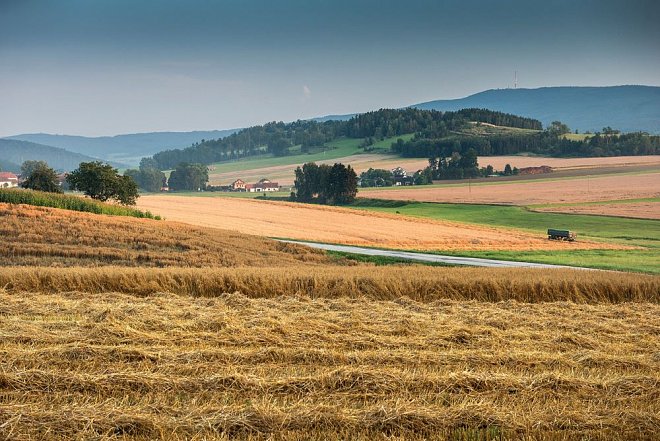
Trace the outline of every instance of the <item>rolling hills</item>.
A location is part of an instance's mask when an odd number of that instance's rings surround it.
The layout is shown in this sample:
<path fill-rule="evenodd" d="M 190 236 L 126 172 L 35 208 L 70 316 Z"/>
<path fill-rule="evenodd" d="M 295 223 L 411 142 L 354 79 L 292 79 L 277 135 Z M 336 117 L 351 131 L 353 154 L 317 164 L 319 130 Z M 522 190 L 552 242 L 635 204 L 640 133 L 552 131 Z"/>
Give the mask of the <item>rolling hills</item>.
<path fill-rule="evenodd" d="M 197 131 L 189 132 L 161 132 L 125 134 L 114 136 L 91 137 L 64 135 L 56 135 L 40 133 L 34 134 L 23 134 L 9 137 L 6 139 L 22 140 L 66 149 L 73 152 L 97 157 L 107 161 L 114 161 L 133 165 L 137 164 L 142 157 L 150 156 L 162 150 L 173 148 L 184 148 L 204 139 L 216 139 L 225 137 L 240 129 L 231 129 L 229 130 Z"/>
<path fill-rule="evenodd" d="M 52 167 L 57 170 L 68 171 L 75 169 L 82 162 L 94 161 L 99 159 L 93 157 L 73 152 L 60 148 L 25 141 L 10 139 L 0 139 L 0 161 L 8 170 L 12 170 L 20 169 L 20 164 L 27 160 L 41 160 L 45 161 Z M 116 167 L 124 167 L 123 163 L 109 162 Z"/>
<path fill-rule="evenodd" d="M 489 90 L 460 99 L 450 100 L 437 100 L 411 105 L 419 109 L 449 111 L 475 107 L 522 115 L 540 120 L 546 126 L 555 120 L 562 121 L 572 129 L 577 129 L 581 132 L 588 131 L 598 131 L 607 125 L 625 132 L 644 131 L 652 133 L 660 133 L 660 87 L 646 86 L 614 86 L 610 87 L 548 87 L 533 89 L 505 89 Z"/>

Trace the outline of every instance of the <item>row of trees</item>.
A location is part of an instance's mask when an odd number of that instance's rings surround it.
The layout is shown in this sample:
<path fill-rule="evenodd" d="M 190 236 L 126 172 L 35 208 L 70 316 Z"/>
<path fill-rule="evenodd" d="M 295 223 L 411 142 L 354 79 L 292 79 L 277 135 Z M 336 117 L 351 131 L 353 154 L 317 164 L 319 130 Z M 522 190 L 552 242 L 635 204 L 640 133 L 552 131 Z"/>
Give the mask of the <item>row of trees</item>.
<path fill-rule="evenodd" d="M 448 156 L 455 152 L 464 154 L 470 149 L 474 149 L 479 156 L 506 155 L 528 152 L 557 157 L 588 157 L 634 155 L 651 155 L 660 153 L 660 136 L 652 136 L 645 133 L 634 133 L 622 134 L 612 129 L 610 134 L 598 133 L 587 137 L 583 140 L 574 140 L 564 136 L 571 131 L 566 125 L 559 122 L 554 122 L 547 130 L 537 133 L 525 134 L 491 135 L 487 137 L 452 134 L 444 137 L 432 137 L 416 136 L 408 141 L 399 140 L 392 145 L 392 150 L 404 157 L 435 157 Z"/>
<path fill-rule="evenodd" d="M 469 121 L 476 121 L 522 128 L 541 128 L 541 123 L 533 119 L 482 109 L 466 109 L 455 112 L 444 112 L 407 108 L 398 110 L 390 109 L 383 109 L 354 116 L 346 121 L 298 121 L 290 123 L 274 122 L 244 129 L 227 137 L 216 140 L 203 140 L 185 149 L 166 150 L 153 155 L 154 168 L 161 170 L 171 169 L 181 162 L 206 164 L 226 160 L 269 153 L 279 156 L 289 154 L 290 147 L 298 145 L 303 153 L 323 146 L 328 142 L 341 137 L 358 138 L 367 138 L 372 143 L 387 138 L 416 132 L 421 140 L 449 136 L 451 132 L 467 127 Z"/>
<path fill-rule="evenodd" d="M 297 202 L 316 203 L 331 205 L 337 205 L 348 204 L 354 201 L 357 193 L 357 175 L 350 165 L 346 166 L 340 163 L 336 163 L 332 166 L 326 164 L 318 165 L 316 163 L 310 162 L 296 169 L 295 174 L 295 187 L 296 191 L 291 193 L 290 199 Z"/>

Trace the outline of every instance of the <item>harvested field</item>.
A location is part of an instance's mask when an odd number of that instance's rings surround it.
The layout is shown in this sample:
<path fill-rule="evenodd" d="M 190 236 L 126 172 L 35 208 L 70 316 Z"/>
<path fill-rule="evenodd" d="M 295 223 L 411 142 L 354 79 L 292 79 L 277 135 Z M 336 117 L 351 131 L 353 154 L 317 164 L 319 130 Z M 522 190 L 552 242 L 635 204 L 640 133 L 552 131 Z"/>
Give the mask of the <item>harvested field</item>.
<path fill-rule="evenodd" d="M 259 200 L 155 195 L 141 197 L 138 201 L 139 208 L 153 211 L 170 219 L 195 225 L 233 230 L 249 234 L 343 244 L 392 248 L 426 250 L 522 250 L 615 248 L 615 245 L 585 242 L 567 243 L 548 241 L 545 236 L 515 230 L 401 216 L 335 207 Z"/>
<path fill-rule="evenodd" d="M 0 253 L 4 265 L 96 266 L 103 265 L 163 267 L 170 266 L 199 267 L 221 267 L 279 265 L 287 265 L 307 263 L 327 263 L 328 259 L 322 254 L 306 247 L 287 245 L 230 231 L 196 227 L 172 222 L 91 214 L 51 208 L 20 205 L 0 204 L 0 235 L 2 242 Z"/>
<path fill-rule="evenodd" d="M 437 202 L 476 203 L 523 205 L 601 201 L 660 197 L 660 172 L 640 174 L 627 174 L 537 181 L 531 180 L 527 181 L 492 183 L 473 185 L 460 181 L 441 186 L 420 186 L 413 188 L 385 189 L 362 189 L 359 195 L 363 197 L 396 200 L 406 200 Z"/>
<path fill-rule="evenodd" d="M 660 165 L 660 156 L 656 155 L 649 156 L 631 156 L 592 158 L 559 158 L 524 156 L 500 156 L 478 157 L 479 164 L 484 167 L 489 164 L 498 170 L 504 170 L 506 164 L 520 168 L 547 165 L 558 171 L 587 169 L 643 166 Z M 359 154 L 331 160 L 317 162 L 332 164 L 339 162 L 346 164 L 351 164 L 358 174 L 370 168 L 392 169 L 399 166 L 410 172 L 425 168 L 428 164 L 428 160 L 423 158 L 404 158 L 396 156 L 383 154 Z M 239 178 L 249 182 L 255 182 L 262 178 L 266 177 L 283 185 L 292 185 L 294 180 L 294 171 L 297 165 L 284 165 L 280 166 L 263 167 L 237 172 L 210 173 L 210 183 L 214 185 L 226 185 Z"/>
<path fill-rule="evenodd" d="M 542 208 L 535 208 L 535 211 L 563 213 L 578 214 L 601 215 L 624 217 L 660 220 L 660 202 L 639 202 L 637 203 L 619 203 L 576 205 L 548 207 Z"/>
<path fill-rule="evenodd" d="M 656 303 L 603 304 L 488 302 L 445 300 L 420 303 L 404 297 L 391 301 L 297 297 L 254 299 L 238 293 L 219 294 L 213 298 L 193 298 L 165 292 L 139 298 L 124 294 L 0 292 L 0 437 L 11 439 L 293 439 L 495 439 L 622 439 L 653 440 L 660 429 L 660 360 L 658 356 L 660 306 Z"/>

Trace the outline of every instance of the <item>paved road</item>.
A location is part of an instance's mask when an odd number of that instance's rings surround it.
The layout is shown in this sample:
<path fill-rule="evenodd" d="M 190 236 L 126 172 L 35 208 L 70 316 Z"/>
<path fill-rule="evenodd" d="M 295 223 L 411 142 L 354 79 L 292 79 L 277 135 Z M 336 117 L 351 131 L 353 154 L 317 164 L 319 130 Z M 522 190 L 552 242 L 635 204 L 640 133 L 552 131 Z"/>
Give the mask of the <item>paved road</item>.
<path fill-rule="evenodd" d="M 514 261 L 509 261 L 479 258 L 462 257 L 432 254 L 377 249 L 352 246 L 305 242 L 290 240 L 278 240 L 283 242 L 300 244 L 319 249 L 363 255 L 388 257 L 412 260 L 415 261 L 439 263 L 451 265 L 461 265 L 481 267 L 524 268 L 562 268 L 583 269 L 590 270 L 590 268 L 575 267 Z"/>

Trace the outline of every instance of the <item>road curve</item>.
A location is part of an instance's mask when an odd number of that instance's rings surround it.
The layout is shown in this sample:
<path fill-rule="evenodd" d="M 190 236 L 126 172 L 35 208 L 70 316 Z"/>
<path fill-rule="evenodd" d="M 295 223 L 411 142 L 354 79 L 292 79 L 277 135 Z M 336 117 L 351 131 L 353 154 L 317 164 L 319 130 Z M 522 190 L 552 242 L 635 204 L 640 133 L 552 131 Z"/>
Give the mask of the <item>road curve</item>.
<path fill-rule="evenodd" d="M 276 239 L 281 242 L 293 243 L 307 246 L 318 249 L 364 255 L 389 257 L 424 262 L 438 263 L 452 265 L 460 265 L 480 267 L 505 268 L 543 268 L 547 269 L 558 268 L 562 268 L 592 270 L 591 268 L 577 267 L 558 265 L 513 261 L 496 260 L 492 259 L 453 256 L 411 252 L 379 249 L 342 245 L 338 245 L 290 240 Z"/>

